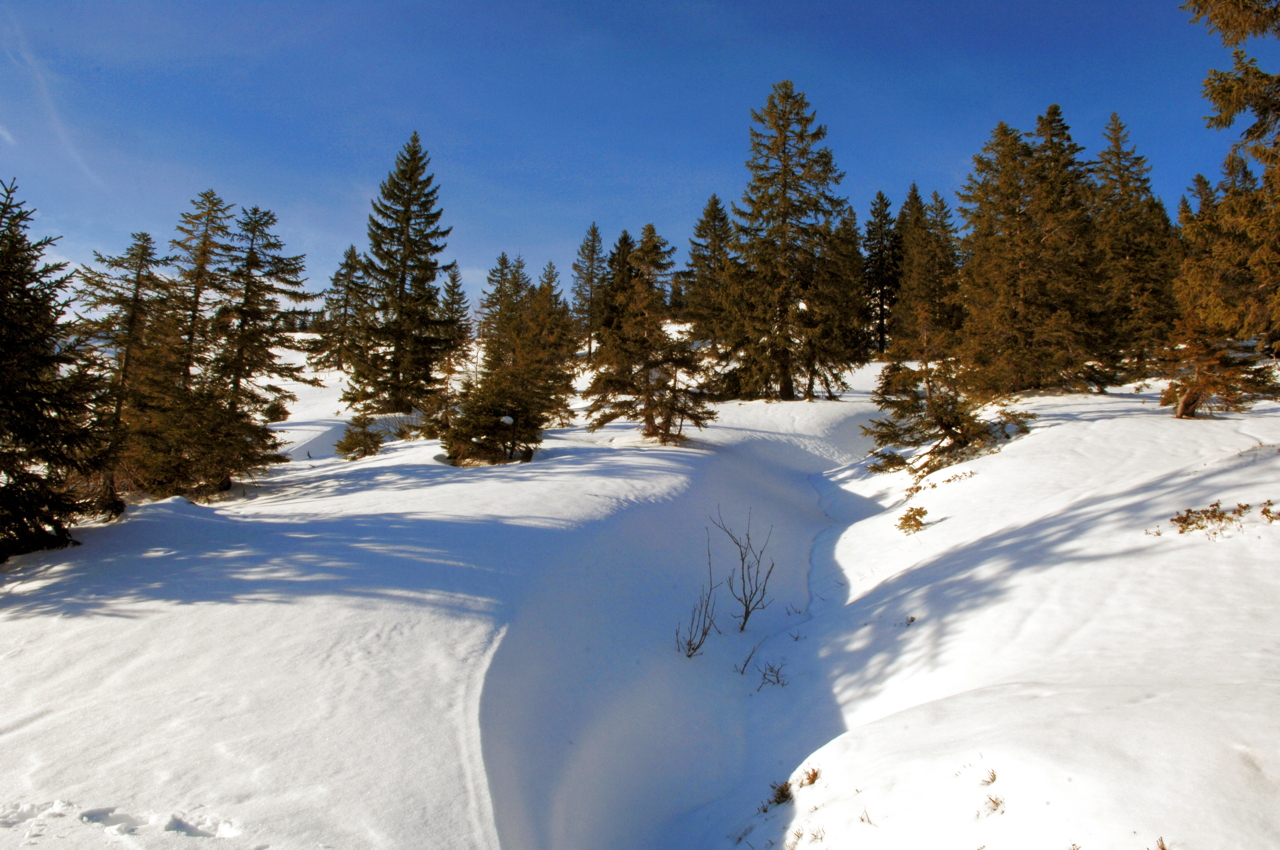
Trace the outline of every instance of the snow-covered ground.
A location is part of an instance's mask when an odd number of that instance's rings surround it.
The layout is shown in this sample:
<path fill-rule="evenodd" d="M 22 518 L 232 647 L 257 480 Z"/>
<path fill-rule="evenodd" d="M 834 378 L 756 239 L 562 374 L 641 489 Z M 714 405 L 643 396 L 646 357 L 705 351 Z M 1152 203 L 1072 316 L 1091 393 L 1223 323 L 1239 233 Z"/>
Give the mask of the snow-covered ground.
<path fill-rule="evenodd" d="M 79 530 L 80 548 L 18 557 L 0 577 L 0 847 L 435 848 L 525 850 L 770 847 L 1015 848 L 1280 848 L 1280 526 L 1261 517 L 1259 504 L 1280 497 L 1280 405 L 1206 421 L 1174 421 L 1148 391 L 1028 399 L 1033 431 L 992 454 L 938 473 L 907 501 L 907 478 L 864 473 L 871 368 L 839 402 L 721 405 L 719 421 L 679 449 L 642 444 L 627 425 L 553 430 L 532 464 L 458 470 L 443 463 L 437 442 L 393 442 L 377 457 L 349 463 L 331 454 L 345 417 L 337 374 L 322 388 L 303 388 L 286 428 L 294 461 L 210 507 L 174 499 L 130 509 L 121 522 Z M 707 529 L 714 515 L 770 544 L 772 603 L 738 632 L 726 588 L 718 589 L 720 629 L 693 660 L 675 651 L 675 633 L 707 579 Z M 1221 536 L 1177 535 L 1171 516 L 1216 502 L 1255 507 Z M 710 528 L 715 581 L 732 565 L 725 536 Z M 895 526 L 908 507 L 926 508 L 925 529 L 907 536 Z M 771 787 L 789 779 L 793 800 L 774 804 Z"/>

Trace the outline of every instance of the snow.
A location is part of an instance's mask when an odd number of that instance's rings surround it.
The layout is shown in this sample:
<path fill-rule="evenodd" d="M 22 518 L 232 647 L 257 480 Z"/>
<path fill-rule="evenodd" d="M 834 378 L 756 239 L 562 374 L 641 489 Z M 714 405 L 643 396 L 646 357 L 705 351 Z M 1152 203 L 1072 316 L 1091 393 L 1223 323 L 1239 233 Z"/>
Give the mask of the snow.
<path fill-rule="evenodd" d="M 322 373 L 323 387 L 302 387 L 285 430 L 292 462 L 210 506 L 173 499 L 130 508 L 121 522 L 79 529 L 80 548 L 18 557 L 0 577 L 0 847 L 184 847 L 201 838 L 232 848 L 497 848 L 523 850 L 751 847 L 1156 848 L 1280 847 L 1280 528 L 1253 510 L 1219 537 L 1177 534 L 1169 518 L 1185 509 L 1280 499 L 1280 404 L 1207 421 L 1177 421 L 1155 406 L 1156 392 L 1122 387 L 1108 395 L 1031 397 L 1032 431 L 996 452 L 935 474 L 908 500 L 908 478 L 865 473 L 872 367 L 838 403 L 724 403 L 714 424 L 680 448 L 647 444 L 625 423 L 588 434 L 580 425 L 552 431 L 532 464 L 460 469 L 445 465 L 437 441 L 390 442 L 378 456 L 348 463 L 332 453 L 347 418 L 339 373 Z M 720 629 L 693 660 L 675 650 L 675 632 L 707 579 L 709 517 L 770 540 L 772 603 L 738 632 L 726 588 L 718 589 Z M 733 564 L 723 534 L 709 528 L 715 581 Z M 895 523 L 912 506 L 926 508 L 925 529 L 906 536 Z M 795 800 L 760 807 L 789 778 Z M 762 682 L 762 669 L 778 670 L 786 686 Z"/>

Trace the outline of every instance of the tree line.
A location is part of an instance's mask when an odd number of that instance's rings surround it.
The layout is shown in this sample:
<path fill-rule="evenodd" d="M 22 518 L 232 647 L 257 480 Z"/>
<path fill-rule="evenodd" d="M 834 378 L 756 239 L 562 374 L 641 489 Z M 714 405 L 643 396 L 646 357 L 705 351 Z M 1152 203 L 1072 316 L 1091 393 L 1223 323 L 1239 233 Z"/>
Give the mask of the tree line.
<path fill-rule="evenodd" d="M 0 188 L 0 353 L 7 406 L 0 414 L 0 556 L 69 542 L 67 527 L 78 515 L 118 515 L 129 495 L 209 495 L 283 457 L 268 425 L 285 417 L 290 395 L 280 384 L 303 373 L 277 356 L 304 327 L 315 334 L 305 345 L 313 367 L 341 371 L 355 415 L 337 450 L 351 459 L 375 453 L 387 436 L 437 438 L 457 465 L 529 460 L 547 427 L 567 424 L 579 375 L 589 428 L 633 420 L 646 438 L 676 443 L 715 417 L 711 402 L 725 399 L 834 400 L 853 367 L 885 360 L 873 398 L 885 414 L 868 429 L 878 445 L 875 468 L 928 472 L 994 442 L 1024 423 L 1004 402 L 1026 391 L 1096 390 L 1123 381 L 1165 378 L 1164 403 L 1185 419 L 1210 408 L 1238 409 L 1277 390 L 1267 363 L 1279 346 L 1280 112 L 1269 97 L 1277 82 L 1237 49 L 1233 71 L 1214 71 L 1205 85 L 1219 127 L 1253 116 L 1215 184 L 1198 175 L 1173 222 L 1148 182 L 1149 167 L 1113 114 L 1096 159 L 1086 159 L 1057 106 L 1050 106 L 1029 133 L 998 124 L 951 207 L 941 194 L 910 187 L 895 214 L 885 193 L 876 194 L 863 224 L 838 190 L 842 177 L 810 103 L 788 80 L 778 83 L 752 118 L 747 183 L 738 204 L 710 196 L 692 232 L 685 267 L 676 269 L 674 248 L 651 224 L 619 234 L 608 250 L 596 224 L 589 227 L 571 268 L 567 295 L 552 262 L 533 279 L 521 256 L 499 255 L 474 314 L 455 263 L 443 262 L 448 236 L 428 155 L 415 132 L 373 200 L 364 251 L 349 246 L 316 315 L 303 309 L 303 258 L 286 253 L 269 210 L 233 207 L 209 190 L 193 201 L 164 252 L 141 232 L 123 253 L 74 272 L 42 260 L 51 239 L 29 240 L 30 219 L 12 182 Z M 1183 5 L 1234 48 L 1253 35 L 1280 34 L 1280 13 L 1217 0 Z"/>

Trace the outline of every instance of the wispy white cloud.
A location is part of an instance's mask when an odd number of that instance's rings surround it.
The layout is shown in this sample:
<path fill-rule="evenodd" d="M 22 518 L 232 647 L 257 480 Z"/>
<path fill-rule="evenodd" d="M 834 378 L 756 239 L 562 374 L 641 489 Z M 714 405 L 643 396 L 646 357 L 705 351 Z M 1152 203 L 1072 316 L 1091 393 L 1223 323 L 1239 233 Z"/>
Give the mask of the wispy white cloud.
<path fill-rule="evenodd" d="M 73 142 L 71 136 L 51 94 L 46 73 L 29 47 L 23 31 L 11 12 L 6 12 L 6 53 L 14 64 L 28 73 L 34 82 L 53 129 L 70 159 L 85 175 L 94 186 L 105 192 L 107 187 L 88 165 Z M 11 134 L 0 128 L 0 136 L 11 144 L 16 144 Z"/>
<path fill-rule="evenodd" d="M 16 146 L 17 143 L 13 135 L 2 125 L 0 125 L 0 139 L 12 146 Z"/>

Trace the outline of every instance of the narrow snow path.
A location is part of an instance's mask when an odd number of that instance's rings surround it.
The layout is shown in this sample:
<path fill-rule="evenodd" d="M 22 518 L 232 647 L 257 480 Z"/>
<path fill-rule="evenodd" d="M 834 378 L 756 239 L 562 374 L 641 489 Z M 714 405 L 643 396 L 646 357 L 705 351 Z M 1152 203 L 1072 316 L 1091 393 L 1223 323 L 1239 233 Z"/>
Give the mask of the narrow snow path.
<path fill-rule="evenodd" d="M 826 723 L 815 722 L 821 703 L 805 708 L 811 725 L 796 735 L 757 737 L 758 711 L 772 713 L 779 700 L 798 699 L 808 683 L 761 691 L 757 663 L 768 661 L 805 667 L 796 656 L 809 647 L 786 638 L 786 628 L 805 622 L 810 551 L 815 537 L 831 524 L 808 480 L 815 473 L 850 462 L 866 452 L 858 427 L 872 412 L 868 404 L 858 401 L 807 405 L 727 405 L 706 440 L 681 449 L 635 448 L 648 458 L 669 457 L 686 484 L 665 499 L 635 506 L 583 531 L 544 574 L 513 618 L 486 677 L 481 716 L 485 758 L 503 850 L 571 850 L 676 847 L 691 839 L 679 819 L 732 791 L 747 775 L 786 773 L 794 761 L 844 730 L 828 691 Z M 749 519 L 757 543 L 770 533 L 768 553 L 778 564 L 769 587 L 772 605 L 751 619 L 744 634 L 738 633 L 726 587 L 719 590 L 721 636 L 712 635 L 704 655 L 690 660 L 675 650 L 675 627 L 685 618 L 707 576 L 707 529 L 716 513 L 741 533 Z M 711 527 L 714 579 L 721 582 L 733 564 L 719 531 Z M 763 640 L 755 659 L 741 676 L 732 670 Z"/>

